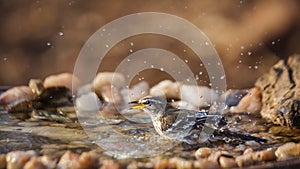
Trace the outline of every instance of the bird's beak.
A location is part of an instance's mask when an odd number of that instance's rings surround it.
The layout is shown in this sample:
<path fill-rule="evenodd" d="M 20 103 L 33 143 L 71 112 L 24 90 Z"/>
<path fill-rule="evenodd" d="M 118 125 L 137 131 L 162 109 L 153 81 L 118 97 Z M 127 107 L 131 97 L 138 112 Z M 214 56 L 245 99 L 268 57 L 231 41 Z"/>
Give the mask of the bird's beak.
<path fill-rule="evenodd" d="M 143 109 L 145 106 L 145 104 L 140 103 L 137 101 L 133 101 L 128 103 L 132 105 L 132 108 L 137 109 Z"/>

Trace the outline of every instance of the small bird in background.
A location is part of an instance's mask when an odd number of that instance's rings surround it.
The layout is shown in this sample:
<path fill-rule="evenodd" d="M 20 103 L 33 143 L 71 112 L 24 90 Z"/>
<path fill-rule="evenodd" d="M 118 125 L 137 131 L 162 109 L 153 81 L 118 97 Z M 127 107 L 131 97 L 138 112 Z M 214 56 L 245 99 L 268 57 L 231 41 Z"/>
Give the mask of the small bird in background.
<path fill-rule="evenodd" d="M 185 142 L 192 145 L 202 143 L 208 141 L 211 135 L 215 135 L 224 136 L 224 137 L 238 139 L 243 141 L 247 141 L 251 140 L 262 143 L 266 142 L 267 140 L 246 134 L 240 134 L 221 127 L 226 125 L 225 119 L 219 115 L 211 115 L 206 111 L 198 111 L 182 109 L 175 108 L 168 103 L 167 100 L 161 97 L 155 97 L 149 97 L 143 98 L 137 101 L 129 102 L 132 104 L 132 108 L 141 109 L 146 112 L 150 114 L 152 121 L 154 127 L 157 133 L 162 136 L 169 139 L 174 139 Z"/>

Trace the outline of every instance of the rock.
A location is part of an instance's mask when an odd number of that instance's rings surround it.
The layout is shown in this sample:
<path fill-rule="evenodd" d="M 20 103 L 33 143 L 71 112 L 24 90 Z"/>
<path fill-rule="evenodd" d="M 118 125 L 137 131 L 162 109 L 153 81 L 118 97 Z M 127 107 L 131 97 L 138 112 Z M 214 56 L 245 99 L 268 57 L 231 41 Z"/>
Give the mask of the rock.
<path fill-rule="evenodd" d="M 207 147 L 202 147 L 198 149 L 195 153 L 195 158 L 197 159 L 206 158 L 212 153 L 212 149 Z"/>
<path fill-rule="evenodd" d="M 78 110 L 79 111 L 98 111 L 101 107 L 101 102 L 95 93 L 91 92 L 80 96 L 77 98 L 76 99 L 76 107 Z"/>
<path fill-rule="evenodd" d="M 171 102 L 171 105 L 174 107 L 181 109 L 193 110 L 197 110 L 198 108 L 195 106 L 185 101 L 174 101 L 176 102 Z"/>
<path fill-rule="evenodd" d="M 256 81 L 255 85 L 261 89 L 262 93 L 262 101 L 263 105 L 260 113 L 262 117 L 276 124 L 289 127 L 294 127 L 292 126 L 300 127 L 300 65 L 300 55 L 294 55 L 289 57 L 287 61 L 281 60 L 270 69 L 269 73 L 267 73 L 262 76 Z"/>
<path fill-rule="evenodd" d="M 6 169 L 6 155 L 4 154 L 0 154 L 0 169 Z"/>
<path fill-rule="evenodd" d="M 98 73 L 93 82 L 93 84 L 97 94 L 97 90 L 102 88 L 104 86 L 113 86 L 117 88 L 120 88 L 125 87 L 125 78 L 122 74 L 118 73 L 110 72 L 102 72 Z"/>
<path fill-rule="evenodd" d="M 112 160 L 105 160 L 104 159 L 103 164 L 100 169 L 121 169 L 121 165 L 119 163 Z"/>
<path fill-rule="evenodd" d="M 290 158 L 295 157 L 300 155 L 300 151 L 298 145 L 296 143 L 292 142 L 289 142 L 279 147 L 278 148 L 275 152 L 275 156 L 276 155 L 278 159 L 283 160 L 289 159 Z"/>
<path fill-rule="evenodd" d="M 40 95 L 44 89 L 43 81 L 39 79 L 30 79 L 28 86 L 31 88 L 32 92 L 36 95 Z"/>
<path fill-rule="evenodd" d="M 222 99 L 226 100 L 225 101 L 225 104 L 230 107 L 233 106 L 237 106 L 242 98 L 248 93 L 247 90 L 233 90 L 231 89 L 227 91 L 222 95 Z"/>
<path fill-rule="evenodd" d="M 256 161 L 271 161 L 276 160 L 276 158 L 275 153 L 273 149 L 268 149 L 264 150 L 253 153 L 253 160 Z"/>
<path fill-rule="evenodd" d="M 236 156 L 236 160 L 235 158 L 236 162 L 240 168 L 241 167 L 248 166 L 254 164 L 255 160 L 254 162 L 252 153 L 247 153 L 242 155 L 241 155 L 237 157 Z"/>
<path fill-rule="evenodd" d="M 194 105 L 198 107 L 205 107 L 210 106 L 212 102 L 214 102 L 218 97 L 217 93 L 213 90 L 207 87 L 203 86 L 182 85 L 181 85 L 180 90 L 180 96 L 182 101 L 185 101 Z"/>
<path fill-rule="evenodd" d="M 121 94 L 121 89 L 125 87 L 125 78 L 122 74 L 111 72 L 100 72 L 95 78 L 93 82 L 95 93 L 106 102 L 113 103 L 119 103 L 123 102 L 123 97 Z"/>
<path fill-rule="evenodd" d="M 34 97 L 34 95 L 30 87 L 26 86 L 16 86 L 18 87 L 14 87 L 6 91 L 0 95 L 0 104 L 8 104 L 16 101 L 23 100 L 32 100 Z"/>
<path fill-rule="evenodd" d="M 60 159 L 57 165 L 57 168 L 62 169 L 80 169 L 79 156 L 78 154 L 75 154 L 69 151 L 67 151 L 67 152 L 63 154 L 63 155 Z"/>
<path fill-rule="evenodd" d="M 261 93 L 259 88 L 253 88 L 249 90 L 248 94 L 243 97 L 240 101 L 237 106 L 234 106 L 230 108 L 230 112 L 237 113 L 244 113 L 246 112 L 252 114 L 259 114 L 262 105 L 261 100 Z"/>
<path fill-rule="evenodd" d="M 34 157 L 32 158 L 25 164 L 24 169 L 52 169 L 56 168 L 56 161 L 51 158 L 48 156 L 43 156 L 39 157 Z"/>
<path fill-rule="evenodd" d="M 138 83 L 130 88 L 131 89 L 122 89 L 121 94 L 122 94 L 125 101 L 125 102 L 129 103 L 127 102 L 138 100 L 144 97 L 149 95 L 149 84 L 147 82 L 143 81 L 139 83 Z"/>
<path fill-rule="evenodd" d="M 195 169 L 219 169 L 220 167 L 218 163 L 217 162 L 213 162 L 206 159 L 199 159 L 195 161 L 194 161 L 193 165 Z"/>
<path fill-rule="evenodd" d="M 234 168 L 238 167 L 238 166 L 234 158 L 227 157 L 221 156 L 219 159 L 219 163 L 222 168 Z"/>
<path fill-rule="evenodd" d="M 81 154 L 79 158 L 79 162 L 81 166 L 82 169 L 90 169 L 97 168 L 99 164 L 99 158 L 97 154 L 91 151 L 89 152 L 85 152 Z"/>
<path fill-rule="evenodd" d="M 160 96 L 166 98 L 179 99 L 180 97 L 180 84 L 176 82 L 173 82 L 169 80 L 164 80 L 159 83 L 151 88 L 150 91 L 150 95 L 155 96 Z"/>
<path fill-rule="evenodd" d="M 6 155 L 7 169 L 23 169 L 24 166 L 31 158 L 36 156 L 36 153 L 32 150 L 28 151 L 15 151 L 11 152 Z"/>
<path fill-rule="evenodd" d="M 68 89 L 76 91 L 80 84 L 80 80 L 72 74 L 70 73 L 60 73 L 62 74 L 53 75 L 46 77 L 43 84 L 45 88 L 52 87 L 63 86 L 68 88 Z"/>

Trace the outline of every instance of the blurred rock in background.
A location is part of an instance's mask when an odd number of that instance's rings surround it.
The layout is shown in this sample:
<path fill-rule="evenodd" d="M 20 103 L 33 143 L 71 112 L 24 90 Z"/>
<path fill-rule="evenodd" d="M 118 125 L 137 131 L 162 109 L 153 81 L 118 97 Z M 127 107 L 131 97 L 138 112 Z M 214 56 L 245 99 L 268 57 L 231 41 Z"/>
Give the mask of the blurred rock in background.
<path fill-rule="evenodd" d="M 0 30 L 0 86 L 26 84 L 30 78 L 43 78 L 48 75 L 66 71 L 72 73 L 77 56 L 81 48 L 88 38 L 103 25 L 113 20 L 128 14 L 153 11 L 173 14 L 186 19 L 201 29 L 209 38 L 215 46 L 222 60 L 226 73 L 228 88 L 242 88 L 252 86 L 257 77 L 268 70 L 279 58 L 283 58 L 294 53 L 300 53 L 299 40 L 300 42 L 300 2 L 295 0 L 278 0 L 252 1 L 236 0 L 214 1 L 202 1 L 192 0 L 188 1 L 170 0 L 161 1 L 157 0 L 146 1 L 134 0 L 120 1 L 116 0 L 106 1 L 93 0 L 89 1 L 79 0 L 49 0 L 23 1 L 12 0 L 8 1 L 0 1 L 0 19 L 1 23 Z M 100 66 L 99 71 L 113 71 L 123 58 L 129 54 L 131 50 L 136 51 L 140 49 L 151 47 L 158 47 L 171 51 L 185 60 L 194 72 L 199 75 L 199 84 L 207 84 L 205 69 L 200 66 L 201 62 L 186 46 L 173 39 L 156 35 L 146 35 L 142 36 L 135 36 L 122 41 L 109 52 Z M 165 78 L 171 78 L 165 73 L 148 70 L 139 74 L 152 85 Z M 198 72 L 204 72 L 201 76 Z"/>

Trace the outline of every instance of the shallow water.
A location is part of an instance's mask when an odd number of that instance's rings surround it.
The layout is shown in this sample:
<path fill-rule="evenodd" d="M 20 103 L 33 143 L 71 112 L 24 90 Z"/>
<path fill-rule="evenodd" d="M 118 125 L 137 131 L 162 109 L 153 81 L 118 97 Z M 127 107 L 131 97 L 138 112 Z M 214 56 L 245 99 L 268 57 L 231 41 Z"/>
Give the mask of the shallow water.
<path fill-rule="evenodd" d="M 58 157 L 68 150 L 78 153 L 91 150 L 94 150 L 100 154 L 100 157 L 106 158 L 115 157 L 120 159 L 125 158 L 146 158 L 161 154 L 164 156 L 178 156 L 188 158 L 194 158 L 191 151 L 201 146 L 213 147 L 217 150 L 225 150 L 231 152 L 234 156 L 242 153 L 246 148 L 250 147 L 256 150 L 260 150 L 270 147 L 275 148 L 289 141 L 300 142 L 300 129 L 287 129 L 287 128 L 270 124 L 258 117 L 246 115 L 234 115 L 227 118 L 229 124 L 227 127 L 231 130 L 240 133 L 248 133 L 268 140 L 268 143 L 262 144 L 250 142 L 245 142 L 241 145 L 235 144 L 234 140 L 226 143 L 224 138 L 219 137 L 215 137 L 214 141 L 195 146 L 191 146 L 184 143 L 179 143 L 173 140 L 169 140 L 162 137 L 157 134 L 151 124 L 147 123 L 150 118 L 145 114 L 134 113 L 125 115 L 129 120 L 125 118 L 113 119 L 103 119 L 94 118 L 93 114 L 77 119 L 75 111 L 67 107 L 66 116 L 70 121 L 64 122 L 60 121 L 35 119 L 21 113 L 11 114 L 4 111 L 0 111 L 0 155 L 15 150 L 35 150 L 41 154 L 53 155 Z M 141 122 L 134 121 L 139 118 Z"/>

